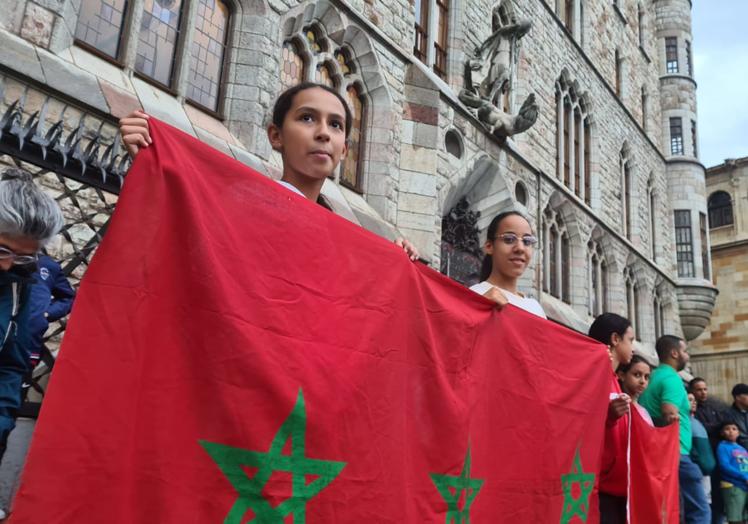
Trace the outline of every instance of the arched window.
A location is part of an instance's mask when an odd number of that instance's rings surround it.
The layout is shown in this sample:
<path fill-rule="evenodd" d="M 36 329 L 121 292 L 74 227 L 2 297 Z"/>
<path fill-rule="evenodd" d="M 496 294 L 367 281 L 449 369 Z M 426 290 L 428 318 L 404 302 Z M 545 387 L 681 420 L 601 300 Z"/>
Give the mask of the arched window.
<path fill-rule="evenodd" d="M 624 145 L 619 154 L 619 165 L 621 185 L 622 205 L 622 214 L 624 233 L 627 238 L 631 239 L 632 227 L 632 195 L 633 183 L 628 148 Z"/>
<path fill-rule="evenodd" d="M 648 181 L 647 192 L 648 213 L 649 221 L 650 245 L 652 259 L 656 261 L 656 242 L 657 238 L 656 231 L 656 199 L 654 185 L 654 175 L 651 173 Z"/>
<path fill-rule="evenodd" d="M 570 292 L 570 262 L 571 252 L 569 236 L 563 221 L 557 212 L 548 207 L 543 217 L 543 247 L 544 251 L 543 264 L 543 287 L 546 292 L 568 303 L 571 301 Z"/>
<path fill-rule="evenodd" d="M 358 192 L 363 192 L 362 166 L 365 148 L 365 133 L 367 117 L 367 97 L 363 87 L 364 83 L 351 50 L 345 46 L 339 47 L 326 35 L 323 28 L 316 23 L 288 37 L 283 49 L 283 66 L 281 72 L 281 82 L 284 89 L 311 77 L 315 81 L 333 88 L 348 102 L 353 118 L 348 140 L 348 153 L 335 177 L 340 183 Z M 303 61 L 302 56 L 312 60 L 308 64 Z"/>
<path fill-rule="evenodd" d="M 303 81 L 305 77 L 305 63 L 296 46 L 292 41 L 288 41 L 283 45 L 282 54 L 282 64 L 280 78 L 282 89 L 283 91 Z"/>
<path fill-rule="evenodd" d="M 135 65 L 135 71 L 166 87 L 171 87 L 174 68 L 176 47 L 179 38 L 182 9 L 182 0 L 167 1 L 145 0 L 143 4 L 143 12 L 138 41 Z"/>
<path fill-rule="evenodd" d="M 620 99 L 622 96 L 623 69 L 623 59 L 619 50 L 615 50 L 614 56 L 615 68 L 615 90 L 616 94 Z"/>
<path fill-rule="evenodd" d="M 733 224 L 733 214 L 731 198 L 728 192 L 722 191 L 716 191 L 709 196 L 708 201 L 709 223 L 709 228 L 714 228 L 721 227 Z"/>
<path fill-rule="evenodd" d="M 227 5 L 220 0 L 200 0 L 198 6 L 189 75 L 188 79 L 187 98 L 200 105 L 213 111 L 217 111 L 218 107 L 227 35 L 228 31 L 229 11 Z"/>
<path fill-rule="evenodd" d="M 596 241 L 592 240 L 588 243 L 588 266 L 589 270 L 588 275 L 589 281 L 588 292 L 589 298 L 588 309 L 591 316 L 595 317 L 607 311 L 607 307 L 608 285 L 607 286 L 608 275 L 607 264 L 601 246 Z"/>
<path fill-rule="evenodd" d="M 324 64 L 319 64 L 316 69 L 315 82 L 329 86 L 335 88 L 335 81 L 328 65 Z"/>
<path fill-rule="evenodd" d="M 557 150 L 557 177 L 582 200 L 589 205 L 590 201 L 590 157 L 591 143 L 589 118 L 585 104 L 580 98 L 575 91 L 562 77 L 556 84 L 557 122 L 556 144 Z"/>
<path fill-rule="evenodd" d="M 639 290 L 634 277 L 634 270 L 630 267 L 626 267 L 624 270 L 624 279 L 627 307 L 627 316 L 635 333 L 637 340 L 641 340 L 640 330 L 641 324 L 639 320 Z"/>
<path fill-rule="evenodd" d="M 655 288 L 653 295 L 653 312 L 655 328 L 655 339 L 659 339 L 664 333 L 664 308 L 662 298 L 659 289 Z"/>
<path fill-rule="evenodd" d="M 360 171 L 361 149 L 363 143 L 362 139 L 364 116 L 364 104 L 362 96 L 359 90 L 355 84 L 351 84 L 346 91 L 347 98 L 353 115 L 353 121 L 351 131 L 349 137 L 349 149 L 346 157 L 340 181 L 354 189 L 360 190 L 361 177 L 359 175 Z"/>

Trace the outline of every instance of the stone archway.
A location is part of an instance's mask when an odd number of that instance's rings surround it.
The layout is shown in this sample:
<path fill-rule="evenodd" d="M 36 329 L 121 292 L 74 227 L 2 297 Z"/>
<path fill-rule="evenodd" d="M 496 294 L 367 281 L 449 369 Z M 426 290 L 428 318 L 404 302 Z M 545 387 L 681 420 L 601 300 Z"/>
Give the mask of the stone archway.
<path fill-rule="evenodd" d="M 516 205 L 510 186 L 500 172 L 499 164 L 492 158 L 484 154 L 469 166 L 464 177 L 455 180 L 442 190 L 440 197 L 442 218 L 440 272 L 465 285 L 471 285 L 479 281 L 480 269 L 483 257 L 482 247 L 488 225 L 496 214 L 515 209 Z"/>

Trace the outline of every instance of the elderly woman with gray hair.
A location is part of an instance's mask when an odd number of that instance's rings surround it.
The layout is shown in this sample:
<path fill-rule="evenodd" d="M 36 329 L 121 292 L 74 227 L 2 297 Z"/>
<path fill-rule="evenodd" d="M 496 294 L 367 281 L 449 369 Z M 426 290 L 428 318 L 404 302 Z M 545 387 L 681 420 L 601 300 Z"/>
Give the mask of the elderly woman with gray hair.
<path fill-rule="evenodd" d="M 28 340 L 29 335 L 27 318 L 29 313 L 28 300 L 32 274 L 35 270 L 38 253 L 48 240 L 58 233 L 64 223 L 62 213 L 56 201 L 36 186 L 28 173 L 12 167 L 0 177 L 0 458 L 5 449 L 8 435 L 15 425 L 15 413 L 20 406 L 22 379 L 29 369 Z"/>

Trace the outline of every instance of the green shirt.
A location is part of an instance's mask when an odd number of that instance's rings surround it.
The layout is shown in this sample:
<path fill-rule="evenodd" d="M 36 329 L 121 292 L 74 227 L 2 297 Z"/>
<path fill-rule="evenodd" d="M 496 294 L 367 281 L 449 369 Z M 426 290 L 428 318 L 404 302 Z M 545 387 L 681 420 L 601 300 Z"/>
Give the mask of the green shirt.
<path fill-rule="evenodd" d="M 680 415 L 679 427 L 680 433 L 680 454 L 690 454 L 692 446 L 692 433 L 690 421 L 690 407 L 683 381 L 674 368 L 666 364 L 661 364 L 652 374 L 648 388 L 644 391 L 639 399 L 639 404 L 645 408 L 654 419 L 662 417 L 661 405 L 665 403 L 672 404 L 677 408 Z"/>

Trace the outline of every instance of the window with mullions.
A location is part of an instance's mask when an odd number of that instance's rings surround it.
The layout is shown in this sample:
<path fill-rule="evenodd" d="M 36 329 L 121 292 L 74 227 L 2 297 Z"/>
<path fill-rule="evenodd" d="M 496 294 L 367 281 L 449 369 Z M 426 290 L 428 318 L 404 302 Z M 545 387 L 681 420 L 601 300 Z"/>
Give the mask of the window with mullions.
<path fill-rule="evenodd" d="M 685 42 L 685 47 L 687 63 L 687 67 L 689 76 L 693 76 L 693 65 L 692 61 L 691 42 L 687 40 Z"/>
<path fill-rule="evenodd" d="M 217 111 L 218 107 L 228 29 L 229 14 L 228 7 L 220 1 L 212 0 L 199 0 L 195 30 L 191 53 L 190 70 L 188 80 L 187 97 L 194 102 L 213 111 Z"/>
<path fill-rule="evenodd" d="M 622 212 L 622 222 L 624 235 L 629 239 L 631 238 L 632 228 L 632 182 L 631 163 L 629 157 L 628 149 L 624 146 L 619 153 L 619 166 L 621 185 L 622 204 L 621 208 Z"/>
<path fill-rule="evenodd" d="M 449 31 L 449 0 L 415 0 L 415 37 L 413 53 L 419 60 L 433 69 L 436 74 L 442 78 L 446 78 L 447 72 L 448 43 Z M 431 12 L 435 15 L 432 21 Z"/>
<path fill-rule="evenodd" d="M 127 0 L 82 0 L 79 16 L 75 32 L 75 40 L 115 60 L 119 59 L 125 16 L 128 5 Z"/>
<path fill-rule="evenodd" d="M 588 242 L 589 294 L 589 302 L 588 306 L 589 314 L 595 318 L 607 310 L 608 285 L 607 287 L 608 275 L 607 264 L 601 246 L 595 241 Z"/>
<path fill-rule="evenodd" d="M 291 41 L 284 43 L 282 50 L 282 59 L 280 75 L 281 89 L 285 90 L 303 81 L 305 77 L 305 63 L 295 44 Z"/>
<path fill-rule="evenodd" d="M 691 222 L 691 214 L 690 210 L 676 210 L 674 214 L 676 243 L 677 267 L 679 277 L 695 277 L 693 251 L 692 229 Z"/>
<path fill-rule="evenodd" d="M 556 88 L 557 122 L 556 142 L 557 154 L 557 177 L 582 200 L 589 205 L 591 194 L 591 171 L 590 158 L 591 146 L 590 119 L 584 103 L 571 87 L 567 86 L 567 82 L 562 78 L 557 81 Z"/>
<path fill-rule="evenodd" d="M 569 236 L 565 226 L 559 214 L 549 208 L 543 215 L 543 248 L 544 252 L 543 261 L 543 290 L 567 303 L 571 303 L 570 290 L 570 275 L 571 249 Z"/>
<path fill-rule="evenodd" d="M 663 302 L 659 290 L 655 289 L 653 296 L 653 308 L 655 328 L 655 339 L 659 339 L 664 333 L 664 309 Z"/>
<path fill-rule="evenodd" d="M 670 74 L 674 74 L 679 72 L 678 56 L 677 39 L 676 37 L 665 37 L 666 55 L 666 71 Z"/>
<path fill-rule="evenodd" d="M 136 71 L 167 87 L 171 87 L 176 47 L 179 35 L 180 22 L 182 11 L 182 4 L 181 0 L 162 4 L 155 0 L 144 0 L 143 11 L 139 35 L 135 66 Z"/>
<path fill-rule="evenodd" d="M 702 255 L 702 261 L 703 275 L 704 279 L 708 280 L 711 278 L 710 273 L 710 261 L 708 245 L 708 240 L 707 221 L 706 214 L 702 213 L 699 213 L 700 225 L 700 235 Z"/>
<path fill-rule="evenodd" d="M 709 223 L 709 228 L 716 228 L 734 224 L 733 223 L 733 212 L 731 198 L 727 192 L 723 191 L 716 191 L 709 196 L 708 201 Z"/>
<path fill-rule="evenodd" d="M 670 135 L 671 155 L 684 155 L 683 141 L 682 118 L 678 117 L 672 117 L 669 119 L 670 127 Z"/>
<path fill-rule="evenodd" d="M 228 31 L 231 14 L 228 5 L 221 0 L 197 0 L 189 21 L 183 19 L 186 13 L 185 4 L 182 0 L 144 0 L 138 28 L 126 22 L 130 18 L 139 19 L 133 12 L 134 3 L 127 0 L 82 0 L 75 32 L 75 43 L 128 69 L 132 68 L 138 75 L 163 87 L 212 112 L 219 112 L 222 78 Z M 125 39 L 125 27 L 130 39 L 138 38 L 133 57 L 126 52 L 122 44 Z M 178 66 L 187 70 L 186 84 L 175 85 L 175 72 Z M 191 31 L 192 43 L 190 49 L 179 45 L 184 29 Z"/>
<path fill-rule="evenodd" d="M 639 313 L 639 288 L 635 280 L 632 267 L 628 267 L 624 269 L 624 279 L 627 304 L 627 315 L 635 334 L 636 340 L 641 340 L 641 336 L 640 331 L 641 325 Z"/>

